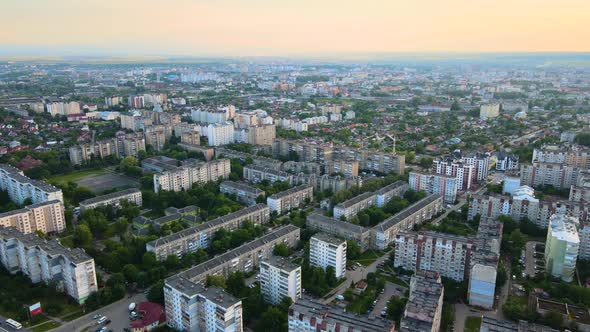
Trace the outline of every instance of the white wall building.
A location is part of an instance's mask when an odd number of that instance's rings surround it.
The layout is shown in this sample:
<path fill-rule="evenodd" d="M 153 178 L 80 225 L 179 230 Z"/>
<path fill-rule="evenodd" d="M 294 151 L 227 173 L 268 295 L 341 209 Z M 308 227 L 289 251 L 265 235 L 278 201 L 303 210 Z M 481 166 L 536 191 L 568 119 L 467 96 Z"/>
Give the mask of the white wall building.
<path fill-rule="evenodd" d="M 576 226 L 580 223 L 576 218 L 565 215 L 565 211 L 561 211 L 551 217 L 548 229 L 546 242 L 545 257 L 546 271 L 555 277 L 558 277 L 567 282 L 571 282 L 573 278 L 580 246 L 580 240 Z"/>
<path fill-rule="evenodd" d="M 488 265 L 476 264 L 471 269 L 468 290 L 468 296 L 469 304 L 487 309 L 493 309 L 495 291 L 497 271 L 496 267 Z"/>
<path fill-rule="evenodd" d="M 284 297 L 288 297 L 295 303 L 302 295 L 301 281 L 302 275 L 301 267 L 291 262 L 287 259 L 282 257 L 272 256 L 260 262 L 260 283 L 262 296 L 266 302 L 275 305 L 279 304 Z"/>
<path fill-rule="evenodd" d="M 346 272 L 346 252 L 347 246 L 346 241 L 333 237 L 323 233 L 319 233 L 311 237 L 310 242 L 310 255 L 309 262 L 311 266 L 316 266 L 325 269 L 329 266 L 334 267 L 336 276 L 338 278 L 344 277 Z"/>
<path fill-rule="evenodd" d="M 25 176 L 21 170 L 5 164 L 0 164 L 0 189 L 7 192 L 12 201 L 22 205 L 27 198 L 30 198 L 33 204 L 45 202 L 47 201 L 58 200 L 63 203 L 63 194 L 61 189 L 42 181 L 31 179 Z"/>

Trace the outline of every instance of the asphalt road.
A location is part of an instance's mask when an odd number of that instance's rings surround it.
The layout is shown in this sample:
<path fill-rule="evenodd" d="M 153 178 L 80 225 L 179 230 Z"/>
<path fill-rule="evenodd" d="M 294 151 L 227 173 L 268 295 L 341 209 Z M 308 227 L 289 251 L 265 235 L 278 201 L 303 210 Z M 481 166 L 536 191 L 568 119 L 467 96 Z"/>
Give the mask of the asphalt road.
<path fill-rule="evenodd" d="M 11 317 L 8 317 L 0 316 L 0 321 L 1 323 L 0 328 L 0 332 L 11 332 L 16 331 L 23 332 L 30 332 L 30 330 L 26 328 L 23 327 L 22 329 L 18 330 L 16 330 L 6 325 L 5 320 Z"/>
<path fill-rule="evenodd" d="M 92 327 L 89 331 L 93 331 L 99 327 L 96 322 L 92 317 L 96 314 L 104 315 L 113 322 L 106 326 L 115 332 L 122 332 L 124 328 L 128 328 L 130 324 L 128 307 L 131 302 L 139 303 L 147 300 L 145 294 L 139 293 L 130 298 L 126 298 L 89 313 L 77 319 L 67 323 L 52 331 L 63 332 L 81 331 L 87 327 Z"/>
<path fill-rule="evenodd" d="M 530 241 L 526 243 L 525 250 L 525 274 L 529 276 L 533 277 L 536 275 L 535 266 L 535 260 L 534 256 L 535 252 L 535 246 L 536 244 L 540 244 L 540 242 L 534 241 Z"/>
<path fill-rule="evenodd" d="M 384 292 L 377 297 L 377 302 L 369 316 L 370 317 L 379 317 L 382 310 L 386 310 L 387 304 L 393 296 L 399 297 L 403 297 L 406 289 L 405 287 L 391 283 L 391 282 L 387 281 L 385 285 Z"/>

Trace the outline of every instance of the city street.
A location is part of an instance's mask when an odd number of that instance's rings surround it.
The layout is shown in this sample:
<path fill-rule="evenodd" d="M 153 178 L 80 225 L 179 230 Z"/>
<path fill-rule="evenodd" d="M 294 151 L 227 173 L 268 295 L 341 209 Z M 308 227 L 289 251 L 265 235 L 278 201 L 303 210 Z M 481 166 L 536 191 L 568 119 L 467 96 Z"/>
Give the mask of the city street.
<path fill-rule="evenodd" d="M 94 331 L 95 329 L 99 327 L 96 322 L 92 317 L 97 314 L 108 316 L 106 317 L 112 321 L 107 327 L 113 331 L 120 332 L 125 328 L 129 328 L 130 324 L 128 307 L 131 302 L 139 303 L 147 300 L 145 294 L 139 293 L 129 298 L 125 298 L 102 308 L 63 325 L 52 331 L 63 332 L 81 331 L 87 327 L 91 327 L 90 332 Z"/>

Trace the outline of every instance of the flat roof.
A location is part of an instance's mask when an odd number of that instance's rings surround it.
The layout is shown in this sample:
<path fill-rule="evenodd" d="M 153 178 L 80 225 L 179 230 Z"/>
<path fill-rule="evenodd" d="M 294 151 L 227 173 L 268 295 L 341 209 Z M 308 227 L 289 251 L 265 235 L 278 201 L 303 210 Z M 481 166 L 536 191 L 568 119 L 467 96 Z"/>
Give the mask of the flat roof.
<path fill-rule="evenodd" d="M 404 181 L 400 180 L 385 186 L 375 192 L 379 195 L 382 195 L 398 188 L 405 186 L 409 186 L 409 184 Z"/>
<path fill-rule="evenodd" d="M 236 182 L 228 180 L 222 182 L 220 186 L 225 186 L 251 193 L 255 195 L 259 195 L 264 193 L 264 191 L 251 185 L 244 183 L 240 182 Z"/>
<path fill-rule="evenodd" d="M 331 236 L 325 233 L 317 233 L 310 238 L 312 239 L 316 239 L 325 242 L 330 243 L 334 245 L 339 246 L 346 242 L 345 240 L 339 239 L 333 236 Z"/>
<path fill-rule="evenodd" d="M 87 205 L 97 203 L 102 201 L 109 200 L 137 193 L 141 193 L 140 189 L 134 188 L 124 190 L 90 198 L 80 202 L 80 205 Z"/>
<path fill-rule="evenodd" d="M 386 231 L 387 230 L 408 217 L 417 212 L 426 206 L 437 200 L 442 199 L 442 196 L 437 194 L 432 194 L 408 207 L 397 214 L 387 219 L 375 226 L 375 229 L 378 229 L 382 231 Z"/>
<path fill-rule="evenodd" d="M 318 213 L 312 213 L 307 216 L 307 222 L 315 222 L 333 226 L 352 233 L 364 233 L 370 230 L 362 226 L 353 224 L 348 222 L 345 222 L 329 217 L 323 215 Z"/>
<path fill-rule="evenodd" d="M 288 196 L 297 192 L 303 191 L 314 187 L 311 185 L 303 184 L 305 185 L 296 186 L 272 195 L 268 198 L 273 199 L 277 199 L 282 198 Z"/>
<path fill-rule="evenodd" d="M 301 268 L 301 266 L 291 262 L 288 258 L 272 255 L 270 257 L 263 260 L 262 262 L 264 262 L 274 267 L 279 268 L 285 271 L 290 272 Z"/>
<path fill-rule="evenodd" d="M 338 208 L 347 208 L 360 202 L 367 199 L 372 196 L 376 196 L 377 195 L 373 192 L 365 192 L 350 199 L 340 203 L 335 206 Z"/>

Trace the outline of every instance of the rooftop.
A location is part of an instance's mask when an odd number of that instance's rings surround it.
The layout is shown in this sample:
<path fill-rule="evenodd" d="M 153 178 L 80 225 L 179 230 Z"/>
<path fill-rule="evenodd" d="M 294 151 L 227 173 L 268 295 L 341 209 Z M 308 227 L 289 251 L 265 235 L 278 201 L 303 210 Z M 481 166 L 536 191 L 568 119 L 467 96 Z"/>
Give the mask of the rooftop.
<path fill-rule="evenodd" d="M 268 258 L 263 260 L 261 263 L 263 262 L 268 264 L 276 268 L 280 268 L 282 270 L 289 272 L 296 270 L 301 268 L 301 266 L 291 262 L 290 260 L 284 257 L 277 256 L 273 255 L 272 255 Z"/>
<path fill-rule="evenodd" d="M 332 244 L 338 246 L 339 246 L 346 243 L 346 241 L 337 238 L 329 235 L 325 233 L 317 233 L 311 237 L 311 239 L 315 239 Z"/>
<path fill-rule="evenodd" d="M 227 180 L 227 181 L 222 182 L 220 186 L 222 187 L 224 186 L 239 190 L 241 190 L 255 195 L 259 195 L 264 194 L 264 191 L 260 189 L 242 182 L 236 182 Z"/>
<path fill-rule="evenodd" d="M 299 186 L 293 187 L 278 193 L 276 193 L 269 197 L 271 199 L 278 199 L 283 198 L 295 193 L 309 189 L 314 187 L 312 185 L 308 185 L 304 184 Z"/>
<path fill-rule="evenodd" d="M 347 208 L 375 196 L 376 194 L 372 192 L 365 192 L 350 199 L 340 203 L 335 206 L 338 208 Z"/>
<path fill-rule="evenodd" d="M 369 231 L 369 229 L 362 226 L 342 221 L 316 213 L 313 213 L 307 216 L 307 221 L 315 222 L 337 227 L 345 231 L 352 233 L 363 233 Z"/>
<path fill-rule="evenodd" d="M 142 192 L 139 189 L 135 188 L 131 188 L 129 189 L 128 189 L 103 195 L 84 200 L 80 202 L 80 205 L 87 205 L 97 203 L 102 201 L 114 199 L 125 196 Z"/>
<path fill-rule="evenodd" d="M 430 204 L 443 197 L 437 194 L 433 194 L 426 197 L 403 210 L 399 213 L 391 217 L 386 219 L 379 224 L 374 227 L 384 232 L 398 223 L 412 215 Z"/>
<path fill-rule="evenodd" d="M 408 186 L 408 184 L 404 181 L 402 181 L 400 180 L 383 187 L 376 192 L 379 196 L 380 195 L 384 194 L 401 187 Z"/>

